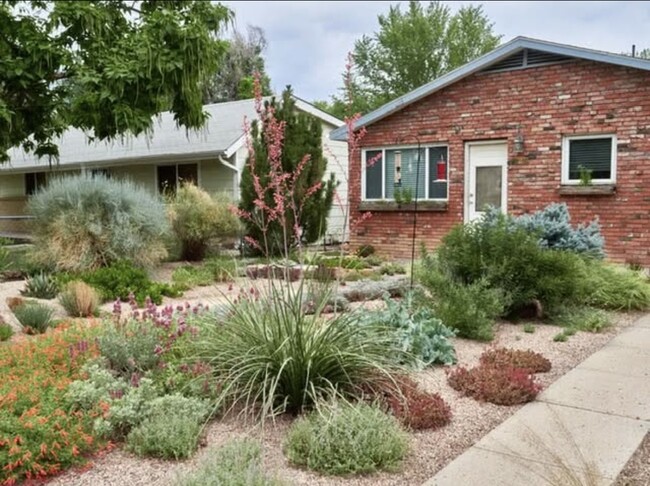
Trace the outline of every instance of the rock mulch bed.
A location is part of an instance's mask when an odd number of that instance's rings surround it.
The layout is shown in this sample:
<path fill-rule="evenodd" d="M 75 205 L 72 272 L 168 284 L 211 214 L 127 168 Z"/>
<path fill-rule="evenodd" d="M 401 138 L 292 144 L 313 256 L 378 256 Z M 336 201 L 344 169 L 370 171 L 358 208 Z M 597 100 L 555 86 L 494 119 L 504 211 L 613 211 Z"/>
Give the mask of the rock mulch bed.
<path fill-rule="evenodd" d="M 483 436 L 518 410 L 519 406 L 507 407 L 477 402 L 470 398 L 462 397 L 447 385 L 445 369 L 440 367 L 412 374 L 422 387 L 431 392 L 439 393 L 451 407 L 453 415 L 451 424 L 441 429 L 411 433 L 411 451 L 400 472 L 348 478 L 328 477 L 289 467 L 282 453 L 282 443 L 292 419 L 282 416 L 273 423 L 267 423 L 264 429 L 243 423 L 234 416 L 211 423 L 207 429 L 207 443 L 211 446 L 222 444 L 228 440 L 244 436 L 258 437 L 263 440 L 265 467 L 274 472 L 288 484 L 329 486 L 340 485 L 361 486 L 418 485 L 423 483 Z M 454 340 L 460 364 L 469 367 L 477 365 L 482 352 L 493 346 L 535 350 L 552 361 L 552 371 L 538 376 L 539 381 L 546 387 L 604 345 L 617 333 L 639 317 L 633 314 L 617 315 L 613 328 L 602 334 L 579 333 L 565 342 L 553 342 L 552 338 L 561 328 L 539 324 L 533 334 L 523 333 L 522 325 L 500 324 L 494 341 L 488 344 L 459 339 Z M 192 469 L 208 451 L 203 448 L 192 460 L 180 463 L 141 459 L 119 450 L 97 459 L 93 467 L 82 471 L 69 471 L 48 483 L 57 486 L 163 485 L 171 485 L 178 474 Z"/>

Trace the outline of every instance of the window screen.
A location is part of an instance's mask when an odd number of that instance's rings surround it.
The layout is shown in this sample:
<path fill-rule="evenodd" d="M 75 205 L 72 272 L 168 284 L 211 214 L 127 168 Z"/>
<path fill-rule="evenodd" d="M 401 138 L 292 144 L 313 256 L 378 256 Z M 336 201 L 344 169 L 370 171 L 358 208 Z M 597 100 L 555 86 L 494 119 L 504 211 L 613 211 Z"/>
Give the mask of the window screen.
<path fill-rule="evenodd" d="M 600 138 L 596 139 L 583 139 L 569 140 L 569 180 L 579 180 L 581 167 L 585 170 L 590 170 L 592 179 L 612 179 L 612 138 Z"/>
<path fill-rule="evenodd" d="M 366 164 L 365 199 L 382 199 L 382 172 L 383 162 L 381 159 L 381 155 L 382 151 L 379 150 L 375 151 L 367 151 L 365 163 Z"/>

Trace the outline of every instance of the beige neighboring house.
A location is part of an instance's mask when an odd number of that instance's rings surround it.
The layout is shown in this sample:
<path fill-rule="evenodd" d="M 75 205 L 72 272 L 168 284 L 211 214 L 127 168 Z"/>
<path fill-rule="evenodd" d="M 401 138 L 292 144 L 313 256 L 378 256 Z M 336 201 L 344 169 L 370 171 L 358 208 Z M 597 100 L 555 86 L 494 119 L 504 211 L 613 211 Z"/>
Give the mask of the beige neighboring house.
<path fill-rule="evenodd" d="M 210 193 L 226 192 L 238 201 L 239 195 L 240 174 L 247 160 L 247 147 L 244 126 L 245 119 L 251 121 L 257 117 L 253 99 L 207 105 L 203 108 L 211 115 L 206 126 L 198 132 L 188 131 L 177 126 L 171 113 L 166 112 L 156 119 L 151 136 L 127 137 L 109 142 L 90 142 L 83 132 L 75 129 L 67 131 L 58 142 L 60 154 L 59 160 L 50 167 L 46 158 L 40 159 L 19 149 L 10 150 L 10 162 L 0 166 L 0 236 L 26 236 L 28 232 L 28 221 L 24 219 L 26 202 L 29 196 L 45 184 L 49 178 L 83 171 L 106 174 L 113 178 L 129 178 L 152 192 L 160 192 L 166 187 L 174 187 L 184 180 L 191 180 Z M 320 119 L 323 127 L 323 152 L 328 161 L 327 178 L 332 171 L 339 182 L 337 189 L 339 203 L 335 202 L 329 216 L 325 241 L 347 241 L 347 183 L 348 165 L 347 142 L 330 140 L 330 132 L 343 125 L 342 121 L 322 111 L 301 99 L 295 97 L 296 109 Z"/>

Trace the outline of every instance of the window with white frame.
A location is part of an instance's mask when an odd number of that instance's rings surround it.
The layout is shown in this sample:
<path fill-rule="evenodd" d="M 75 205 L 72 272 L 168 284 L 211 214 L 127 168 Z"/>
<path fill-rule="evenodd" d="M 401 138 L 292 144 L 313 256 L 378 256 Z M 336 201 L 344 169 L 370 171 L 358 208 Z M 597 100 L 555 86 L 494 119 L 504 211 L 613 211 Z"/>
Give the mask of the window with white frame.
<path fill-rule="evenodd" d="M 616 179 L 616 164 L 617 144 L 615 135 L 589 135 L 587 136 L 572 136 L 563 138 L 562 157 L 562 182 L 566 184 L 614 183 Z"/>
<path fill-rule="evenodd" d="M 448 146 L 426 146 L 419 149 L 415 147 L 370 149 L 364 151 L 363 192 L 363 200 L 400 200 L 406 202 L 410 200 L 446 200 L 448 196 Z"/>
<path fill-rule="evenodd" d="M 170 193 L 174 194 L 179 186 L 184 182 L 190 182 L 198 185 L 198 163 L 190 163 L 185 164 L 161 165 L 157 167 L 157 178 L 159 191 L 161 194 Z"/>

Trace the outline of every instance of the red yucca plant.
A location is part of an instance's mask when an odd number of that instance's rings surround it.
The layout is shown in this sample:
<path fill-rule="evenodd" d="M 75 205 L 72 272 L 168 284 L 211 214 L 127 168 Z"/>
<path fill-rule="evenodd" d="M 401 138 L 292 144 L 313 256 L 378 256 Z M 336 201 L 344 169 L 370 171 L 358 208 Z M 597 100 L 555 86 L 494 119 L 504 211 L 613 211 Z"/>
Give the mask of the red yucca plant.
<path fill-rule="evenodd" d="M 510 367 L 498 367 L 481 365 L 471 369 L 459 367 L 448 374 L 448 382 L 451 387 L 465 395 L 480 401 L 485 401 L 499 405 L 514 405 L 528 402 L 533 400 L 541 390 L 541 386 L 527 370 Z"/>
<path fill-rule="evenodd" d="M 516 368 L 524 370 L 530 373 L 541 373 L 550 371 L 551 367 L 551 362 L 546 358 L 540 354 L 529 350 L 520 350 L 504 348 L 494 348 L 486 351 L 481 355 L 480 360 L 481 365 L 499 368 Z"/>

